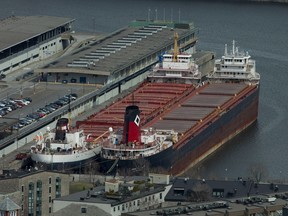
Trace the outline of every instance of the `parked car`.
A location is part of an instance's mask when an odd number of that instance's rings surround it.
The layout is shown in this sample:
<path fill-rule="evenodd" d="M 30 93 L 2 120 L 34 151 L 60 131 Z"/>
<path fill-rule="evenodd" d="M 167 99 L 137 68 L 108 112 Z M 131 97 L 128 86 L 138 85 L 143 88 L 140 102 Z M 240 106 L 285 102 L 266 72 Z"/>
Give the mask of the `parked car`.
<path fill-rule="evenodd" d="M 51 107 L 53 106 L 47 105 L 46 104 L 45 109 L 47 109 L 50 113 L 56 110 L 56 108 Z"/>
<path fill-rule="evenodd" d="M 24 104 L 25 105 L 31 104 L 30 103 L 30 101 L 23 99 L 18 99 L 14 100 L 16 103 L 20 102 Z"/>
<path fill-rule="evenodd" d="M 24 97 L 26 98 L 23 98 L 23 100 L 28 101 L 31 103 L 32 102 L 32 98 L 28 97 Z"/>
<path fill-rule="evenodd" d="M 0 117 L 2 117 L 6 115 L 7 113 L 3 110 L 0 109 Z"/>
<path fill-rule="evenodd" d="M 27 116 L 23 118 L 25 119 L 25 120 L 31 123 L 35 121 L 36 120 Z"/>
<path fill-rule="evenodd" d="M 61 107 L 61 106 L 57 104 L 54 102 L 55 103 L 51 103 L 47 106 L 51 106 L 53 108 L 57 109 Z"/>
<path fill-rule="evenodd" d="M 6 107 L 1 107 L 0 109 L 6 111 L 7 113 L 12 111 L 12 108 L 8 106 L 4 106 Z"/>
<path fill-rule="evenodd" d="M 33 122 L 25 118 L 21 118 L 20 120 L 19 118 L 19 123 L 25 126 L 30 124 Z"/>
<path fill-rule="evenodd" d="M 60 106 L 63 106 L 67 104 L 65 101 L 58 99 L 60 100 L 58 100 L 54 103 Z"/>
<path fill-rule="evenodd" d="M 77 95 L 76 97 L 73 93 L 73 95 L 71 94 L 66 94 L 68 95 L 64 95 L 63 98 L 65 98 L 69 100 L 70 99 L 72 101 L 77 99 Z"/>
<path fill-rule="evenodd" d="M 48 109 L 44 108 L 40 108 L 35 112 L 42 113 L 46 114 L 46 115 L 50 113 L 50 111 Z"/>
<path fill-rule="evenodd" d="M 19 123 L 14 124 L 12 127 L 13 130 L 18 130 L 24 126 L 24 125 L 18 122 Z"/>
<path fill-rule="evenodd" d="M 39 120 L 41 118 L 39 114 L 37 113 L 33 113 L 29 114 L 26 116 L 35 120 Z"/>
<path fill-rule="evenodd" d="M 21 160 L 27 158 L 28 155 L 25 153 L 18 153 L 15 158 L 17 160 Z"/>

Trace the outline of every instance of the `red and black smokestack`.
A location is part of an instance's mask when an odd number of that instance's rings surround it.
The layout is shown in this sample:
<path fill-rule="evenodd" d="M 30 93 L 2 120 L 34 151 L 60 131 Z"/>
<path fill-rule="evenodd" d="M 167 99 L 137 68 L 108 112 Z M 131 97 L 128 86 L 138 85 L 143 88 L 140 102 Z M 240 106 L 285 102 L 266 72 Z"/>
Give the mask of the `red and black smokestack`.
<path fill-rule="evenodd" d="M 132 143 L 140 143 L 140 112 L 139 107 L 135 105 L 133 105 L 126 107 L 126 109 L 124 119 L 124 126 L 122 142 L 125 144 Z"/>

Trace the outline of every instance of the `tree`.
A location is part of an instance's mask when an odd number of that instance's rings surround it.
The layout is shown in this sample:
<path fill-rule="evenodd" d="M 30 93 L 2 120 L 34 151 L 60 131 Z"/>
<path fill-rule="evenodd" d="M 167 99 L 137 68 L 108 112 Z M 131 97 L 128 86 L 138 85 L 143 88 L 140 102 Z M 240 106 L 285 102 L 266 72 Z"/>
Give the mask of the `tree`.
<path fill-rule="evenodd" d="M 150 165 L 149 160 L 148 162 L 145 158 L 141 157 L 137 159 L 138 160 L 133 161 L 133 166 L 135 170 L 135 171 L 138 175 L 142 175 L 147 176 L 149 173 L 150 169 Z"/>
<path fill-rule="evenodd" d="M 248 169 L 248 173 L 249 177 L 257 183 L 258 183 L 264 180 L 268 177 L 268 172 L 266 168 L 263 164 L 259 163 L 254 163 L 256 164 L 252 164 Z"/>
<path fill-rule="evenodd" d="M 195 184 L 191 189 L 187 190 L 187 195 L 186 193 L 187 198 L 191 201 L 197 201 L 195 202 L 204 201 L 209 201 L 209 200 L 211 196 L 212 192 L 211 188 L 204 182 L 199 182 Z"/>

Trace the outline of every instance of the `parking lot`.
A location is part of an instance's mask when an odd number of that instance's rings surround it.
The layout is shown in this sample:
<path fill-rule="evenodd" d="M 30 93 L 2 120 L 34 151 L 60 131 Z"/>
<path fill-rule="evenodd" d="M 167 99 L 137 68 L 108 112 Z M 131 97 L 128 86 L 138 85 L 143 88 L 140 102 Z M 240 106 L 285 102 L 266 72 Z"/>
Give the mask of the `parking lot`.
<path fill-rule="evenodd" d="M 83 84 L 61 84 L 41 82 L 35 82 L 33 78 L 30 81 L 18 82 L 18 86 L 16 80 L 13 86 L 10 82 L 10 86 L 6 88 L 2 88 L 0 95 L 0 125 L 2 122 L 2 129 L 4 122 L 7 126 L 13 122 L 12 126 L 14 130 L 20 129 L 40 118 L 42 118 L 61 107 L 69 104 L 69 97 L 71 102 L 72 101 L 88 93 L 97 89 L 97 86 L 93 85 Z M 28 98 L 31 102 L 27 102 Z M 8 107 L 11 109 L 8 112 Z M 12 109 L 13 105 L 15 109 Z M 4 109 L 6 112 L 4 115 Z M 21 119 L 21 122 L 18 121 Z M 14 121 L 17 120 L 17 123 Z M 3 115 L 1 115 L 1 111 Z M 68 111 L 68 105 L 67 108 Z"/>

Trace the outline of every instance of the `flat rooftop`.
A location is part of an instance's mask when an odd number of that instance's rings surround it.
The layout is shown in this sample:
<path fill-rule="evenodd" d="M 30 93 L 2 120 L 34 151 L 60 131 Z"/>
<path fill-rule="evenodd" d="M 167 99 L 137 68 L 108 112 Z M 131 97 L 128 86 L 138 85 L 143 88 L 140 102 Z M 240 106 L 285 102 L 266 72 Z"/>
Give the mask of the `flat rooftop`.
<path fill-rule="evenodd" d="M 109 75 L 119 71 L 137 62 L 142 59 L 148 58 L 156 58 L 150 56 L 154 54 L 169 45 L 174 45 L 174 32 L 177 32 L 180 38 L 188 35 L 190 31 L 195 31 L 194 27 L 187 24 L 185 27 L 181 28 L 181 26 L 172 28 L 165 24 L 159 25 L 152 23 L 143 23 L 143 25 L 134 26 L 130 26 L 113 33 L 112 34 L 86 46 L 79 50 L 75 51 L 72 55 L 66 56 L 50 64 L 47 68 L 39 69 L 39 72 L 61 73 L 73 73 L 101 75 Z"/>
<path fill-rule="evenodd" d="M 0 51 L 8 48 L 14 45 L 22 42 L 55 28 L 66 24 L 74 21 L 74 19 L 61 17 L 43 16 L 13 16 L 0 20 Z"/>

